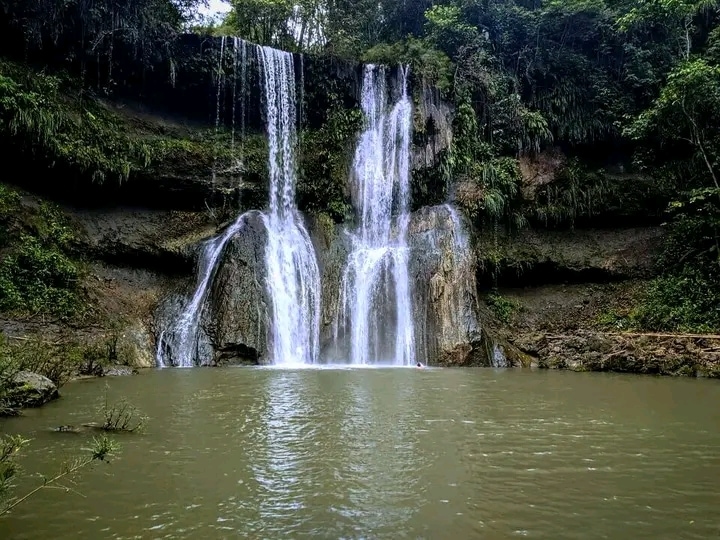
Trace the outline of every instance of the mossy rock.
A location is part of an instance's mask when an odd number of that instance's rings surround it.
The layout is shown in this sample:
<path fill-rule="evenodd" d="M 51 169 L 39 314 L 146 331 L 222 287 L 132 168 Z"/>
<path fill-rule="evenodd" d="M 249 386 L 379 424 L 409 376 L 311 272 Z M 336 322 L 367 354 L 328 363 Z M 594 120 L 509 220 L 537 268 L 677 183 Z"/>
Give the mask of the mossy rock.
<path fill-rule="evenodd" d="M 58 387 L 49 379 L 39 374 L 27 371 L 21 371 L 15 375 L 8 391 L 7 400 L 11 408 L 29 408 L 41 406 L 59 397 Z"/>

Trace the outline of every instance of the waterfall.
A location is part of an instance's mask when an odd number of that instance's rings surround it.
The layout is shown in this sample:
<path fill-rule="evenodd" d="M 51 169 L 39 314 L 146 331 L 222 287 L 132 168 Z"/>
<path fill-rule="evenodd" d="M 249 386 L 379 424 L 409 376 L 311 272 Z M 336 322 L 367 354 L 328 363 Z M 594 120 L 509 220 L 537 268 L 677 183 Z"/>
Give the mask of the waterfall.
<path fill-rule="evenodd" d="M 452 232 L 453 244 L 453 251 L 455 256 L 460 260 L 455 262 L 455 266 L 459 266 L 458 262 L 465 262 L 471 255 L 469 240 L 464 230 L 461 219 L 455 208 L 449 204 L 445 204 L 441 206 L 447 211 L 453 226 Z"/>
<path fill-rule="evenodd" d="M 262 74 L 269 152 L 270 192 L 269 211 L 261 215 L 268 234 L 265 256 L 268 293 L 272 303 L 271 353 L 274 364 L 309 364 L 317 362 L 319 351 L 320 275 L 313 246 L 295 203 L 296 176 L 295 149 L 297 139 L 295 73 L 292 54 L 267 47 L 256 46 L 256 52 Z M 160 331 L 156 356 L 158 365 L 188 367 L 204 363 L 200 348 L 200 324 L 203 308 L 223 253 L 228 242 L 242 230 L 246 217 L 244 213 L 221 234 L 205 243 L 198 265 L 198 276 L 194 292 L 167 326 Z M 247 71 L 247 42 L 232 37 L 232 94 L 231 145 L 234 152 L 238 68 L 241 74 L 240 91 L 244 106 Z M 221 124 L 221 97 L 225 89 L 226 79 L 223 63 L 228 51 L 228 40 L 223 37 L 220 41 L 216 98 L 216 130 Z M 242 106 L 241 131 L 243 136 L 246 113 Z"/>
<path fill-rule="evenodd" d="M 274 364 L 311 364 L 317 362 L 319 353 L 320 275 L 314 248 L 295 203 L 296 165 L 295 161 L 296 131 L 296 101 L 294 60 L 292 54 L 267 47 L 257 46 L 257 52 L 261 66 L 269 152 L 270 196 L 270 209 L 263 217 L 268 235 L 266 250 L 267 283 L 272 305 L 271 354 Z"/>
<path fill-rule="evenodd" d="M 353 203 L 359 216 L 359 225 L 351 237 L 351 250 L 343 277 L 340 310 L 335 333 L 336 346 L 343 339 L 349 346 L 350 364 L 389 363 L 396 365 L 414 365 L 415 353 L 411 295 L 408 272 L 407 230 L 409 221 L 409 191 L 412 106 L 407 93 L 407 71 L 401 70 L 401 93 L 396 102 L 390 107 L 386 69 L 368 64 L 364 73 L 361 102 L 367 125 L 358 142 L 353 165 Z"/>
<path fill-rule="evenodd" d="M 247 214 L 243 214 L 220 235 L 209 240 L 205 243 L 198 265 L 198 276 L 194 293 L 171 326 L 163 331 L 158 343 L 156 358 L 159 367 L 191 367 L 203 362 L 198 350 L 200 323 L 202 309 L 220 257 L 230 239 L 242 229 Z"/>
<path fill-rule="evenodd" d="M 184 304 L 178 313 L 160 333 L 157 341 L 156 362 L 159 367 L 192 367 L 206 362 L 200 351 L 200 323 L 204 304 L 214 277 L 218 263 L 227 244 L 242 228 L 245 222 L 246 214 L 242 214 L 219 235 L 205 242 L 198 263 L 196 286 L 192 295 Z M 241 88 L 244 93 L 247 74 L 246 65 L 246 43 L 238 38 L 232 38 L 233 78 L 232 143 L 234 151 L 235 113 L 235 89 L 237 82 L 237 70 L 241 70 Z M 221 123 L 221 97 L 225 87 L 226 79 L 223 62 L 227 51 L 227 37 L 221 37 L 217 73 L 215 130 L 218 131 Z M 214 183 L 216 171 L 216 162 L 212 172 Z M 175 83 L 175 73 L 171 72 L 172 83 Z M 244 110 L 242 127 L 244 132 Z M 238 59 L 242 63 L 238 67 Z"/>
<path fill-rule="evenodd" d="M 466 297 L 468 291 L 474 291 L 475 270 L 475 262 L 468 238 L 464 230 L 461 218 L 453 206 L 446 204 L 441 207 L 446 210 L 452 224 L 450 244 L 441 256 L 441 269 L 448 275 L 444 276 L 448 282 L 456 284 L 449 289 L 453 293 L 446 296 L 440 303 L 440 310 L 442 325 L 442 335 L 449 339 L 454 339 L 461 343 L 468 332 L 468 323 L 475 324 L 478 320 L 473 310 L 475 303 L 475 299 Z"/>

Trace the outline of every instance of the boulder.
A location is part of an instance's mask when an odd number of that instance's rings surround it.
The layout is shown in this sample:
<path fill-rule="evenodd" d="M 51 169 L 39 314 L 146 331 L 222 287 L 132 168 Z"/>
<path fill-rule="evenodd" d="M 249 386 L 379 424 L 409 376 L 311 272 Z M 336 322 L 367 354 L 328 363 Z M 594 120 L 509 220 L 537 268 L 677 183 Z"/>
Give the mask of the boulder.
<path fill-rule="evenodd" d="M 10 407 L 15 408 L 39 407 L 59 397 L 58 387 L 49 379 L 39 374 L 27 371 L 21 371 L 14 376 L 8 394 L 8 399 Z"/>
<path fill-rule="evenodd" d="M 232 364 L 261 363 L 267 359 L 271 301 L 268 294 L 266 278 L 265 249 L 268 235 L 261 214 L 253 212 L 247 217 L 243 227 L 228 243 L 212 284 L 202 322 L 202 328 L 215 352 L 213 363 Z"/>

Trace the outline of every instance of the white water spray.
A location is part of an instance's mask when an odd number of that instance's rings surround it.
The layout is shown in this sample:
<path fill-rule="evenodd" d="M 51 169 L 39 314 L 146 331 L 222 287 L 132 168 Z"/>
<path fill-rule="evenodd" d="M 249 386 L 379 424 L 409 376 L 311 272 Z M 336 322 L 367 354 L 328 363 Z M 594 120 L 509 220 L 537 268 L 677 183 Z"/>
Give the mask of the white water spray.
<path fill-rule="evenodd" d="M 320 275 L 313 246 L 295 204 L 296 166 L 295 162 L 296 130 L 296 109 L 295 72 L 292 54 L 267 47 L 256 46 L 256 50 L 262 73 L 269 149 L 270 209 L 262 218 L 268 233 L 266 250 L 267 284 L 273 308 L 271 355 L 274 364 L 311 364 L 317 362 L 319 351 Z M 158 341 L 157 362 L 160 367 L 173 366 L 190 367 L 203 362 L 199 350 L 200 322 L 206 298 L 227 243 L 242 229 L 245 219 L 244 214 L 221 234 L 206 243 L 200 259 L 195 291 L 171 325 L 163 330 Z M 238 59 L 241 63 L 241 95 L 244 100 L 247 71 L 247 42 L 232 37 L 232 54 L 233 62 L 232 93 L 231 146 L 234 151 Z M 221 100 L 226 82 L 222 61 L 227 53 L 227 38 L 221 38 L 220 45 L 216 102 L 216 130 L 221 124 Z M 241 131 L 244 136 L 245 111 L 243 106 Z"/>

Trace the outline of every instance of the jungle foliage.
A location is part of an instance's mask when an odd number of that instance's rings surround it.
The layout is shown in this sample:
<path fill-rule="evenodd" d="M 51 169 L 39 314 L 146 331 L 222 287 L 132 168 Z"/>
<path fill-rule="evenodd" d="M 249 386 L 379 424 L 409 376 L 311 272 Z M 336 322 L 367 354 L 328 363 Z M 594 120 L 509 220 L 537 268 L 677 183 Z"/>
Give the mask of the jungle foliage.
<path fill-rule="evenodd" d="M 30 2 L 22 0 L 0 0 L 0 12 L 6 15 L 0 19 L 0 26 L 5 32 L 4 39 L 21 39 L 16 42 L 16 50 L 25 54 L 44 48 L 53 50 L 57 55 L 56 62 L 73 64 L 89 79 L 98 78 L 99 57 L 110 59 L 105 65 L 113 66 L 113 62 L 133 58 L 147 65 L 167 52 L 170 45 L 179 32 L 193 20 L 199 6 L 207 4 L 207 0 L 62 0 L 34 0 Z M 25 52 L 19 44 L 25 42 Z M 106 83 L 112 87 L 112 80 Z"/>
<path fill-rule="evenodd" d="M 327 53 L 374 62 L 409 64 L 414 75 L 438 87 L 455 106 L 454 142 L 442 158 L 441 169 L 458 203 L 481 225 L 521 227 L 531 222 L 544 226 L 571 225 L 582 217 L 594 215 L 630 194 L 645 189 L 626 185 L 601 170 L 619 152 L 623 167 L 637 174 L 624 181 L 636 182 L 638 173 L 653 179 L 656 191 L 669 202 L 667 218 L 668 240 L 659 264 L 660 276 L 648 289 L 636 320 L 644 327 L 659 330 L 720 328 L 713 306 L 720 301 L 720 17 L 717 0 L 546 0 L 538 3 L 519 0 L 440 0 L 351 2 L 339 0 L 234 0 L 223 31 L 233 31 L 263 43 L 305 52 Z M 552 181 L 536 186 L 517 162 L 556 147 L 569 156 L 554 172 Z M 571 156 L 591 154 L 592 167 Z"/>
<path fill-rule="evenodd" d="M 346 0 L 230 0 L 231 11 L 219 26 L 194 27 L 195 32 L 238 35 L 254 42 L 305 53 L 372 62 L 409 64 L 415 80 L 438 88 L 455 109 L 453 144 L 443 154 L 432 184 L 447 191 L 479 226 L 571 226 L 637 194 L 642 203 L 647 184 L 654 190 L 653 201 L 669 202 L 667 218 L 668 242 L 659 264 L 660 280 L 647 290 L 647 306 L 677 305 L 685 283 L 705 284 L 713 298 L 689 301 L 699 315 L 713 299 L 720 300 L 720 225 L 720 13 L 718 0 Z M 28 49 L 53 49 L 58 64 L 70 66 L 95 88 L 112 94 L 118 72 L 127 80 L 143 78 L 148 67 L 174 62 L 170 49 L 180 32 L 193 26 L 193 13 L 199 0 L 82 0 L 23 2 L 19 0 L 0 0 L 1 28 L 8 28 L 7 40 L 21 34 Z M 47 160 L 56 155 L 92 177 L 124 179 L 164 156 L 176 164 L 182 143 L 153 144 L 153 137 L 132 137 L 92 106 L 73 98 L 71 108 L 57 90 L 63 79 L 43 74 L 31 83 L 4 67 L 0 73 L 0 95 L 5 133 L 30 141 L 34 152 Z M 310 162 L 312 153 L 306 153 L 301 168 L 308 173 L 298 193 L 309 210 L 319 199 L 333 202 L 333 208 L 317 208 L 341 220 L 347 205 L 340 184 L 347 146 L 355 121 L 340 103 L 314 133 L 303 134 L 304 142 L 322 150 L 322 160 Z M 528 173 L 523 164 L 551 151 L 565 155 L 547 180 Z M 698 316 L 640 317 L 646 327 L 658 329 L 697 327 Z M 611 165 L 633 175 L 614 175 L 602 170 Z M 215 163 L 217 146 L 203 155 Z M 718 322 L 704 321 L 717 331 Z"/>
<path fill-rule="evenodd" d="M 23 207 L 19 193 L 6 185 L 0 183 L 0 226 L 3 232 L 0 236 L 0 310 L 14 312 L 25 315 L 50 315 L 64 319 L 78 315 L 83 309 L 79 285 L 83 272 L 76 253 L 74 231 L 58 208 L 45 202 L 37 208 Z"/>

